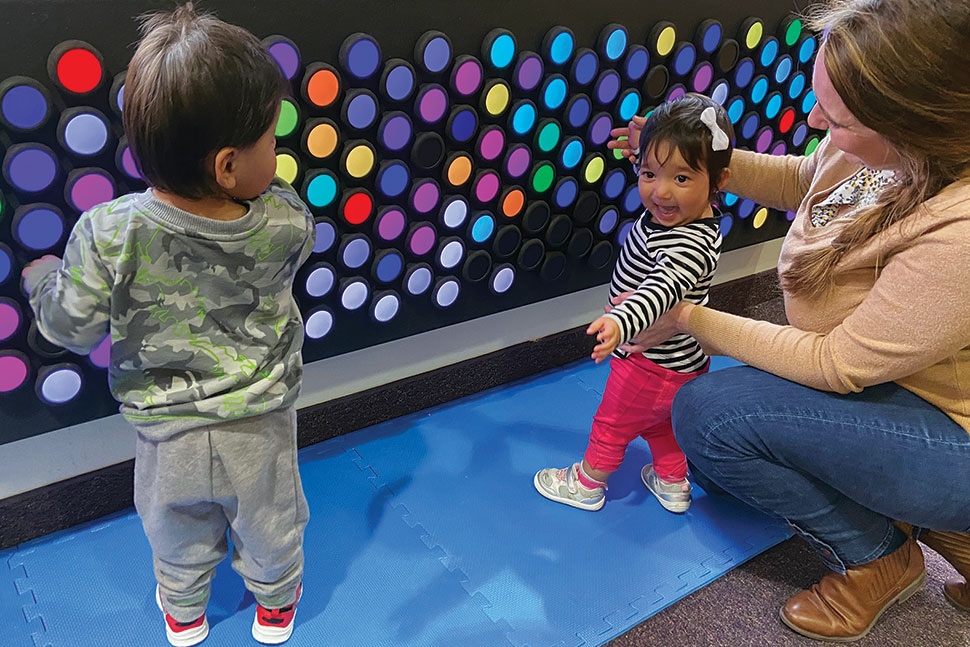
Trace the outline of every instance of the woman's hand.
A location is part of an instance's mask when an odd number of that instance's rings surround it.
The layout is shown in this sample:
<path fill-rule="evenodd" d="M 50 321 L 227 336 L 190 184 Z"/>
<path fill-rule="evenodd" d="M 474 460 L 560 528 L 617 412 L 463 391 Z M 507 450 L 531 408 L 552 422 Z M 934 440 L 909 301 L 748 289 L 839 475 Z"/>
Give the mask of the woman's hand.
<path fill-rule="evenodd" d="M 627 291 L 620 294 L 615 297 L 610 297 L 610 305 L 604 306 L 604 313 L 609 314 L 615 306 L 617 306 L 635 293 L 632 291 Z"/>
<path fill-rule="evenodd" d="M 620 346 L 620 350 L 630 353 L 641 353 L 668 340 L 676 334 L 687 332 L 687 324 L 691 311 L 696 305 L 688 302 L 682 301 L 677 303 L 668 311 L 662 315 L 649 327 L 628 343 Z"/>
<path fill-rule="evenodd" d="M 622 155 L 633 162 L 638 146 L 640 133 L 646 120 L 645 117 L 634 116 L 625 128 L 618 128 L 611 130 L 610 134 L 614 139 L 607 143 L 608 149 L 619 149 Z M 620 137 L 625 137 L 628 139 L 619 140 Z"/>

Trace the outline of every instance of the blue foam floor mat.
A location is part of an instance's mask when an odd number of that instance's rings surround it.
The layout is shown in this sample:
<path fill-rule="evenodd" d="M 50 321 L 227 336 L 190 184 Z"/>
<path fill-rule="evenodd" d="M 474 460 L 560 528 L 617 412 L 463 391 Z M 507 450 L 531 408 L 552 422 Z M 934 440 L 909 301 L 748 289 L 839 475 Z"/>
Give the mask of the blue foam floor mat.
<path fill-rule="evenodd" d="M 639 482 L 639 468 L 650 459 L 645 442 L 635 441 L 611 482 L 605 509 L 591 514 L 544 500 L 535 491 L 531 479 L 538 468 L 567 465 L 581 456 L 608 369 L 585 361 L 321 443 L 300 451 L 301 472 L 312 515 L 306 534 L 305 592 L 290 645 L 461 647 L 576 647 L 600 645 L 790 535 L 785 527 L 736 501 L 695 490 L 695 500 L 686 515 L 674 515 L 663 510 Z M 150 550 L 136 515 L 129 511 L 0 552 L 0 611 L 5 647 L 136 645 L 147 647 L 167 645 L 162 621 L 154 603 Z M 255 602 L 226 562 L 218 568 L 208 612 L 211 631 L 204 646 L 256 645 L 250 634 Z M 715 369 L 734 363 L 717 357 Z"/>

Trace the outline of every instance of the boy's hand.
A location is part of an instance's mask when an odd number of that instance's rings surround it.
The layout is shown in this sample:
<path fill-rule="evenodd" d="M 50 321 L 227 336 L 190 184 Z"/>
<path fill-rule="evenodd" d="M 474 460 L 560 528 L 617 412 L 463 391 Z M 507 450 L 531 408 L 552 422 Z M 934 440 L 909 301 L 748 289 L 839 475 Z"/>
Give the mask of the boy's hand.
<path fill-rule="evenodd" d="M 634 116 L 625 128 L 618 128 L 611 130 L 610 134 L 614 139 L 607 143 L 608 149 L 620 149 L 622 155 L 632 162 L 638 148 L 639 142 L 639 136 L 646 119 L 645 117 Z M 624 140 L 619 140 L 620 136 L 628 138 Z"/>
<path fill-rule="evenodd" d="M 620 329 L 617 323 L 608 317 L 600 317 L 590 324 L 586 332 L 590 335 L 596 334 L 596 338 L 599 343 L 594 347 L 591 357 L 597 363 L 599 363 L 608 357 L 616 348 L 620 340 Z"/>
<path fill-rule="evenodd" d="M 30 272 L 36 265 L 53 261 L 59 264 L 62 262 L 60 258 L 56 256 L 47 254 L 28 263 L 22 270 L 21 275 L 24 282 L 24 288 L 26 292 L 28 290 L 26 281 L 25 280 Z"/>
<path fill-rule="evenodd" d="M 28 263 L 22 270 L 21 275 L 25 278 L 32 268 L 38 264 L 50 261 L 55 261 L 58 263 L 62 262 L 60 258 L 53 255 L 47 254 Z"/>

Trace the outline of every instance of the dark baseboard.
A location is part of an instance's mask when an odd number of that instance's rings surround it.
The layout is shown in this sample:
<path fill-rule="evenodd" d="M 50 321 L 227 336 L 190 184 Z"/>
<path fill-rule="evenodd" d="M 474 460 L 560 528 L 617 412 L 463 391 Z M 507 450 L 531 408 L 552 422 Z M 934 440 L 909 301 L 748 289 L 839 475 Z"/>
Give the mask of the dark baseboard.
<path fill-rule="evenodd" d="M 505 384 L 589 356 L 592 345 L 585 333 L 585 325 L 536 340 L 525 342 L 478 357 L 302 409 L 298 413 L 299 445 L 304 447 L 356 430 Z M 133 506 L 133 464 L 131 460 L 0 500 L 0 549 L 117 512 Z M 775 270 L 771 270 L 716 286 L 711 290 L 711 305 L 723 311 L 779 322 L 784 322 Z"/>

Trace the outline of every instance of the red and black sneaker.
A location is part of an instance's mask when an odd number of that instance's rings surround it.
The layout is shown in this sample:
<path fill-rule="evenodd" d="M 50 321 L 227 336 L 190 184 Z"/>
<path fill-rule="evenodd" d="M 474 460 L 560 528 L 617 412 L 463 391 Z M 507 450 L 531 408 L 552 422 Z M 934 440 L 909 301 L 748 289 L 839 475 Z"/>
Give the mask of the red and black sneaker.
<path fill-rule="evenodd" d="M 258 603 L 252 629 L 252 635 L 260 643 L 273 645 L 282 643 L 289 639 L 292 633 L 296 609 L 302 595 L 302 582 L 298 587 L 296 593 L 296 599 L 293 604 L 277 609 L 267 609 Z"/>
<path fill-rule="evenodd" d="M 164 615 L 166 626 L 166 635 L 169 643 L 175 647 L 190 647 L 203 641 L 208 636 L 209 628 L 205 614 L 190 622 L 178 622 L 164 610 L 162 603 L 158 586 L 156 586 L 155 599 L 158 607 Z"/>

